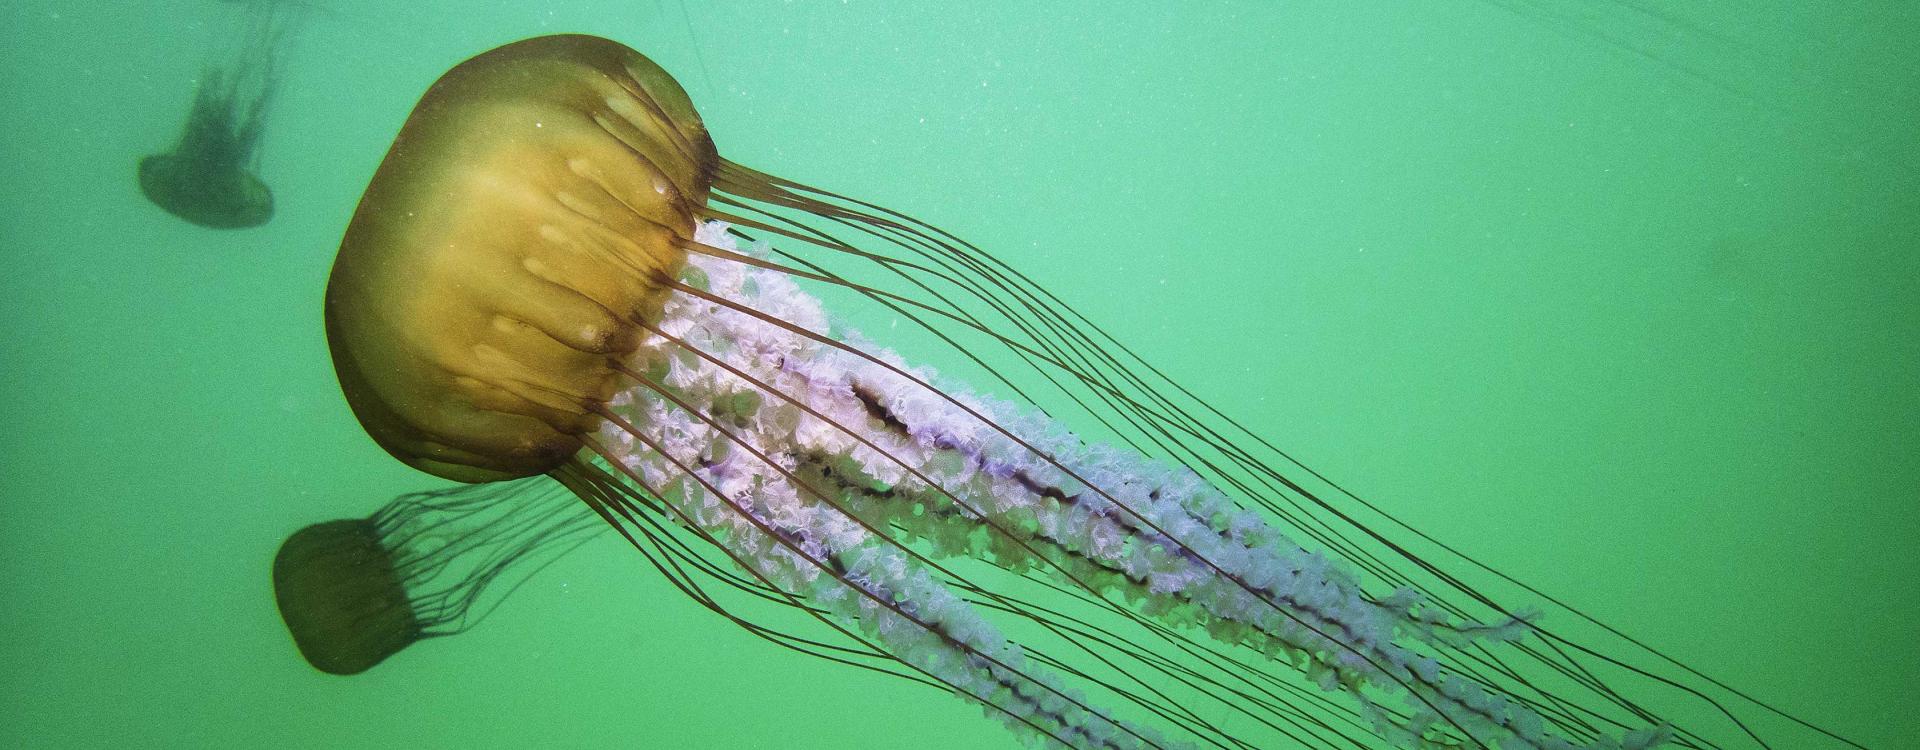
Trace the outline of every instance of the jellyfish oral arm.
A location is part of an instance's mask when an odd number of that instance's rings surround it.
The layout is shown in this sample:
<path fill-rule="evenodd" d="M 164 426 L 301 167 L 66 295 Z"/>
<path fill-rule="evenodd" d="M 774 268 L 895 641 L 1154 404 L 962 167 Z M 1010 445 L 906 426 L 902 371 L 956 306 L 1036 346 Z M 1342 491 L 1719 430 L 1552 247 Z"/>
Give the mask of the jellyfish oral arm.
<path fill-rule="evenodd" d="M 1127 601 L 1177 627 L 1204 626 L 1225 643 L 1303 664 L 1325 689 L 1354 695 L 1374 720 L 1417 735 L 1439 721 L 1470 735 L 1539 739 L 1542 721 L 1524 701 L 1510 700 L 1418 651 L 1418 645 L 1511 639 L 1525 631 L 1518 623 L 1489 626 L 1415 612 L 1417 597 L 1405 594 L 1383 603 L 1362 591 L 1353 573 L 1321 554 L 1306 551 L 1184 469 L 1153 465 L 1125 451 L 1088 446 L 1036 414 L 929 384 L 937 378 L 847 334 L 845 349 L 824 344 L 827 316 L 787 275 L 744 259 L 718 225 L 706 225 L 698 242 L 713 251 L 688 263 L 700 286 L 678 282 L 649 341 L 622 368 L 638 384 L 605 404 L 607 424 L 596 437 L 636 477 L 668 496 L 707 503 L 684 510 L 703 524 L 736 524 L 723 538 L 740 538 L 742 515 L 715 508 L 711 498 L 751 498 L 752 513 L 825 550 L 892 549 L 909 569 L 921 570 L 941 556 L 974 557 L 1017 572 L 1042 569 L 1105 601 Z M 1376 705 L 1375 690 L 1403 693 L 1404 711 Z"/>

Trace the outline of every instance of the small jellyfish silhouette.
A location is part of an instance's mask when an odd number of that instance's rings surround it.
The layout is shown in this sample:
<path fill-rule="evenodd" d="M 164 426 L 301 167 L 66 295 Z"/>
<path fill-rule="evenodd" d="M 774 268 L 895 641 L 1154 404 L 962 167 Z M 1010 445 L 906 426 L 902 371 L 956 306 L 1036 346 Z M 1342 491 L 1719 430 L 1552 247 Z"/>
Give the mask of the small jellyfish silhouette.
<path fill-rule="evenodd" d="M 359 674 L 419 641 L 464 632 L 484 619 L 519 584 L 605 528 L 602 521 L 561 487 L 520 480 L 401 494 L 367 517 L 333 520 L 306 526 L 287 538 L 275 557 L 273 575 L 276 603 L 301 655 L 318 670 L 337 675 Z"/>
<path fill-rule="evenodd" d="M 259 153 L 270 104 L 279 85 L 280 62 L 293 14 L 282 4 L 256 1 L 241 4 L 244 15 L 232 51 L 216 51 L 207 62 L 179 138 L 169 150 L 144 157 L 138 165 L 138 184 L 149 201 L 183 220 L 208 228 L 231 229 L 259 226 L 271 219 L 274 207 L 273 192 L 258 175 Z"/>

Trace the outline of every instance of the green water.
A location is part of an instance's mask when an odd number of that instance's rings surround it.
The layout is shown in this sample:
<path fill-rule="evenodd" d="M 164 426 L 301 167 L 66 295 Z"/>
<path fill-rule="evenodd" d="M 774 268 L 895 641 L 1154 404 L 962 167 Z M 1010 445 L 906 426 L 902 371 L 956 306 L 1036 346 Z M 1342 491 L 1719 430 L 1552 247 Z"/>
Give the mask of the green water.
<path fill-rule="evenodd" d="M 729 159 L 908 210 L 1006 258 L 1235 417 L 1407 520 L 1751 693 L 1875 748 L 1920 747 L 1920 596 L 1913 553 L 1920 526 L 1920 80 L 1913 50 L 1920 17 L 1907 3 L 1814 4 L 1773 0 L 1645 13 L 1655 2 L 1279 3 L 934 3 L 326 2 L 292 41 L 262 163 L 280 204 L 271 224 L 225 233 L 185 225 L 141 199 L 133 164 L 174 139 L 197 72 L 233 4 L 12 1 L 0 9 L 0 259 L 0 404 L 0 748 L 1011 747 L 1011 735 L 961 700 L 768 647 L 691 604 L 609 536 L 546 570 L 473 633 L 416 647 L 358 678 L 326 677 L 303 664 L 275 614 L 267 570 L 279 540 L 307 522 L 366 513 L 396 493 L 438 485 L 378 451 L 353 420 L 335 385 L 321 328 L 320 295 L 342 227 L 414 98 L 450 64 L 510 39 L 561 31 L 596 32 L 644 51 L 681 79 Z M 1834 747 L 1761 719 L 1783 747 Z"/>

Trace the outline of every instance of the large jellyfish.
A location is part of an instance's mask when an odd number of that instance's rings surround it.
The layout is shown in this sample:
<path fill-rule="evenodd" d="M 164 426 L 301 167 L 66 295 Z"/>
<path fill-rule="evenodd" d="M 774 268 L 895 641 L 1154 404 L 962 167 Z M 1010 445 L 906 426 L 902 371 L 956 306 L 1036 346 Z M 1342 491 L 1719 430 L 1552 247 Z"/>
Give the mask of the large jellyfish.
<path fill-rule="evenodd" d="M 139 186 L 149 201 L 185 221 L 209 228 L 232 229 L 260 226 L 270 220 L 274 208 L 273 193 L 259 175 L 260 149 L 270 106 L 280 81 L 284 48 L 298 9 L 274 0 L 238 0 L 241 18 L 234 36 L 204 64 L 180 137 L 168 150 L 143 157 L 138 166 Z"/>
<path fill-rule="evenodd" d="M 326 293 L 326 327 L 340 384 L 361 425 L 380 446 L 413 468 L 483 488 L 404 497 L 369 518 L 309 526 L 286 543 L 274 569 L 280 605 L 304 655 L 325 671 L 356 673 L 424 636 L 459 630 L 488 585 L 521 559 L 587 532 L 581 518 L 602 519 L 682 591 L 747 632 L 776 644 L 958 695 L 1041 746 L 1081 748 L 1426 747 L 1594 748 L 1770 746 L 1750 720 L 1758 713 L 1845 743 L 1596 622 L 1602 639 L 1568 637 L 1548 619 L 1477 589 L 1462 575 L 1471 558 L 1426 559 L 1413 547 L 1434 542 L 1306 468 L 1185 390 L 1003 262 L 940 230 L 876 205 L 767 175 L 720 158 L 686 94 L 662 68 L 617 43 L 581 35 L 519 41 L 457 65 L 430 88 L 402 129 L 348 226 Z M 918 331 L 895 335 L 949 355 L 1005 396 L 974 390 L 869 340 L 827 310 L 884 309 Z M 583 504 L 483 487 L 546 474 Z M 1539 594 L 1558 616 L 1586 617 Z"/>

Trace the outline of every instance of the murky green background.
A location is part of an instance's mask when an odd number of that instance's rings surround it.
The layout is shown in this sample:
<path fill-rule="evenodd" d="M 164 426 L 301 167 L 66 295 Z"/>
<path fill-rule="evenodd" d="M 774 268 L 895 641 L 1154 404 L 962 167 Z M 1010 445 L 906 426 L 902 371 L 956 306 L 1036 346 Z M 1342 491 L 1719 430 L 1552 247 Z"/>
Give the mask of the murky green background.
<path fill-rule="evenodd" d="M 279 540 L 303 523 L 368 512 L 396 492 L 433 486 L 366 440 L 338 395 L 321 332 L 320 295 L 335 244 L 363 186 L 419 91 L 457 60 L 512 39 L 562 30 L 608 35 L 655 57 L 689 88 L 723 152 L 737 161 L 909 210 L 1008 258 L 1235 415 L 1404 517 L 1730 681 L 1878 748 L 1920 747 L 1920 591 L 1914 541 L 1920 534 L 1920 84 L 1913 48 L 1920 17 L 1907 2 L 1683 4 L 1533 0 L 1433 3 L 324 2 L 296 39 L 263 160 L 280 212 L 263 229 L 220 233 L 183 224 L 140 199 L 133 164 L 174 139 L 200 65 L 233 3 L 10 1 L 0 13 L 0 601 L 0 748 L 1006 747 L 1012 738 L 961 701 L 775 649 L 698 610 L 609 536 L 539 576 L 475 633 L 418 647 L 360 678 L 328 678 L 302 663 L 275 615 L 266 571 Z"/>

